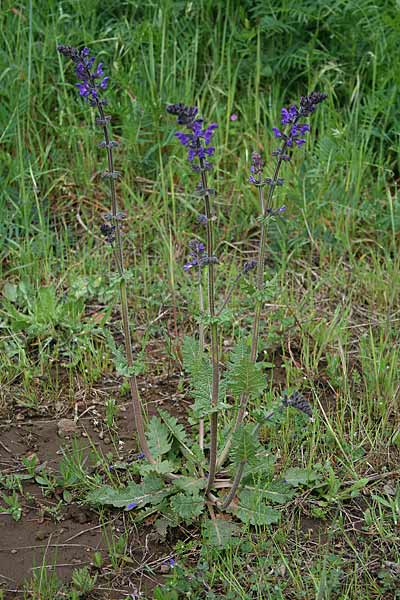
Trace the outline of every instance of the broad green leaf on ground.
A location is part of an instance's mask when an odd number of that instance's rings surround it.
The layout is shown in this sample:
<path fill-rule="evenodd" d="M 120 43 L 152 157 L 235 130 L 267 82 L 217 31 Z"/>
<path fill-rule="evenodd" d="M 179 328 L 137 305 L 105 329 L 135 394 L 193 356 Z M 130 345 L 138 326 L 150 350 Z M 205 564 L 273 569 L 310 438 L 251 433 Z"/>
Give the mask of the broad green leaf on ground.
<path fill-rule="evenodd" d="M 221 518 L 216 518 L 214 519 L 206 520 L 204 523 L 204 527 L 203 531 L 208 544 L 218 548 L 227 548 L 237 543 L 238 541 L 237 537 L 240 532 L 240 527 L 236 524 Z"/>
<path fill-rule="evenodd" d="M 161 475 L 169 473 L 173 473 L 177 467 L 175 464 L 168 460 L 164 460 L 162 461 L 158 461 L 155 463 L 148 463 L 140 465 L 139 469 L 140 475 L 145 476 L 154 473 Z"/>
<path fill-rule="evenodd" d="M 311 484 L 319 480 L 320 476 L 319 474 L 311 469 L 299 468 L 289 468 L 284 475 L 284 480 L 289 484 L 295 487 Z"/>
<path fill-rule="evenodd" d="M 174 481 L 174 487 L 181 491 L 185 492 L 186 494 L 199 495 L 200 491 L 205 487 L 205 479 L 199 479 L 188 477 L 182 477 Z"/>
<path fill-rule="evenodd" d="M 279 522 L 280 516 L 280 511 L 265 504 L 258 492 L 245 489 L 241 491 L 239 498 L 239 503 L 236 508 L 235 513 L 238 518 L 246 524 L 259 525 L 270 525 Z"/>
<path fill-rule="evenodd" d="M 188 495 L 184 493 L 179 493 L 171 498 L 170 503 L 173 513 L 189 524 L 203 512 L 204 506 L 204 498 L 198 495 Z"/>
<path fill-rule="evenodd" d="M 284 504 L 293 498 L 296 492 L 289 484 L 284 481 L 272 481 L 264 485 L 266 486 L 258 487 L 249 485 L 244 487 L 243 489 L 258 493 L 260 498 L 261 499 L 278 504 Z"/>
<path fill-rule="evenodd" d="M 172 445 L 169 431 L 165 424 L 157 417 L 153 416 L 149 422 L 146 434 L 150 451 L 154 458 L 157 459 L 170 450 Z"/>
<path fill-rule="evenodd" d="M 129 504 L 134 503 L 140 508 L 148 504 L 157 505 L 171 492 L 162 480 L 155 476 L 148 476 L 141 485 L 134 482 L 129 483 L 125 488 L 114 488 L 109 485 L 103 486 L 89 493 L 87 497 L 88 502 L 95 505 L 106 506 L 113 506 L 117 508 L 127 507 Z"/>

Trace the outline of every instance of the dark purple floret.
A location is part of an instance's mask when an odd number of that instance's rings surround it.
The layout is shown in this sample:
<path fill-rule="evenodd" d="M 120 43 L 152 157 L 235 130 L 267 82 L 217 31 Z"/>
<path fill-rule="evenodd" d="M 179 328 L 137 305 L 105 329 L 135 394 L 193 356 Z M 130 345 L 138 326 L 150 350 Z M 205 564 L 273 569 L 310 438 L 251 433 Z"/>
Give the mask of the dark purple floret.
<path fill-rule="evenodd" d="M 103 63 L 98 63 L 97 67 L 93 68 L 96 58 L 90 55 L 90 50 L 84 47 L 81 51 L 71 46 L 60 45 L 57 48 L 60 53 L 69 58 L 76 64 L 75 68 L 76 76 L 81 81 L 75 85 L 79 91 L 80 96 L 87 100 L 94 106 L 101 104 L 105 105 L 106 101 L 99 98 L 99 94 L 106 89 L 109 81 L 109 76 L 104 76 Z"/>
<path fill-rule="evenodd" d="M 101 234 L 105 237 L 106 241 L 111 244 L 115 241 L 115 229 L 116 229 L 115 225 L 112 225 L 108 223 L 101 223 L 100 228 Z"/>
<path fill-rule="evenodd" d="M 293 393 L 288 397 L 283 398 L 283 405 L 288 407 L 292 407 L 304 413 L 309 417 L 312 418 L 313 415 L 311 405 L 304 397 L 300 392 L 297 391 Z"/>
<path fill-rule="evenodd" d="M 326 94 L 318 92 L 312 92 L 309 96 L 301 97 L 299 107 L 292 105 L 288 108 L 282 108 L 281 113 L 281 123 L 285 126 L 283 130 L 273 126 L 272 130 L 275 138 L 281 138 L 284 142 L 284 147 L 290 148 L 303 146 L 306 142 L 304 137 L 306 133 L 310 131 L 310 126 L 306 123 L 300 123 L 299 119 L 309 116 L 315 110 L 316 106 L 326 98 Z M 278 149 L 273 151 L 273 156 L 280 156 L 281 160 L 290 160 L 290 156 L 282 151 L 284 149 Z"/>
<path fill-rule="evenodd" d="M 252 270 L 257 266 L 257 260 L 249 260 L 251 261 L 246 261 L 243 266 L 243 273 L 246 274 Z"/>
<path fill-rule="evenodd" d="M 209 170 L 212 166 L 207 159 L 213 155 L 215 151 L 214 147 L 210 145 L 215 130 L 218 126 L 217 123 L 211 123 L 208 127 L 204 127 L 204 122 L 202 118 L 197 117 L 198 111 L 197 107 L 189 107 L 179 103 L 167 106 L 167 112 L 177 116 L 177 123 L 186 126 L 189 131 L 185 132 L 179 131 L 175 134 L 181 144 L 187 148 L 188 155 L 187 156 L 189 162 L 193 163 L 196 158 L 199 158 L 200 166 L 192 165 L 193 170 L 197 171 L 202 169 Z"/>
<path fill-rule="evenodd" d="M 317 105 L 323 101 L 327 98 L 327 94 L 321 92 L 313 91 L 310 95 L 305 97 L 301 97 L 300 102 L 300 112 L 301 116 L 307 116 L 314 112 Z"/>
<path fill-rule="evenodd" d="M 192 107 L 186 106 L 182 103 L 178 103 L 176 104 L 168 105 L 166 109 L 168 113 L 177 116 L 177 123 L 180 125 L 185 125 L 190 126 L 195 120 L 198 113 L 198 107 Z"/>
<path fill-rule="evenodd" d="M 200 268 L 204 265 L 204 261 L 206 257 L 206 253 L 205 246 L 203 243 L 196 240 L 191 240 L 189 243 L 189 247 L 191 251 L 188 257 L 188 262 L 184 266 L 184 270 L 188 271 L 194 267 Z"/>

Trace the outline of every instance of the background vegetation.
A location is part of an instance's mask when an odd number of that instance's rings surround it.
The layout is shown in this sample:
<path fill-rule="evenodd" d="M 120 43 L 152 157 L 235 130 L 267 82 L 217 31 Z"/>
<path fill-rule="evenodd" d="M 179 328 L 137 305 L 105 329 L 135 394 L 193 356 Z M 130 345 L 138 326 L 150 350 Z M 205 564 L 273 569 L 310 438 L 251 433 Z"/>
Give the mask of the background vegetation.
<path fill-rule="evenodd" d="M 180 366 L 179 337 L 188 328 L 195 301 L 189 276 L 183 273 L 188 240 L 197 235 L 195 185 L 164 109 L 169 102 L 197 103 L 206 119 L 219 122 L 214 178 L 219 229 L 220 285 L 253 253 L 256 241 L 257 197 L 247 183 L 251 151 L 257 149 L 268 157 L 274 146 L 270 129 L 280 121 L 280 108 L 315 89 L 327 92 L 328 99 L 313 118 L 307 147 L 296 155 L 284 174 L 287 183 L 277 202 L 288 205 L 284 218 L 273 225 L 268 258 L 268 275 L 275 277 L 262 345 L 271 364 L 270 388 L 302 389 L 316 408 L 315 424 L 305 436 L 301 423 L 288 415 L 277 430 L 266 431 L 266 441 L 282 466 L 321 469 L 328 484 L 318 495 L 310 482 L 304 482 L 303 495 L 288 507 L 285 523 L 277 529 L 245 533 L 239 544 L 224 551 L 182 545 L 173 587 L 192 598 L 395 598 L 399 577 L 399 378 L 399 172 L 399 61 L 400 9 L 397 2 L 364 0 L 223 0 L 115 2 L 42 0 L 23 3 L 4 2 L 0 11 L 2 68 L 0 93 L 1 143 L 0 246 L 1 266 L 0 343 L 0 409 L 5 417 L 26 406 L 38 413 L 54 414 L 59 399 L 72 408 L 77 388 L 91 389 L 115 371 L 105 331 L 115 328 L 117 293 L 110 271 L 111 255 L 97 232 L 109 207 L 106 187 L 101 184 L 104 156 L 97 146 L 94 117 L 75 92 L 72 68 L 66 69 L 56 51 L 56 44 L 87 45 L 102 61 L 111 78 L 108 96 L 115 134 L 122 144 L 116 153 L 117 168 L 123 172 L 119 196 L 127 214 L 125 238 L 131 274 L 130 303 L 140 331 L 160 339 L 160 361 L 146 373 L 146 351 L 143 378 Z M 233 304 L 236 332 L 247 324 L 240 293 Z M 186 575 L 195 564 L 202 583 L 197 591 Z M 313 519 L 313 536 L 307 528 L 307 519 Z"/>

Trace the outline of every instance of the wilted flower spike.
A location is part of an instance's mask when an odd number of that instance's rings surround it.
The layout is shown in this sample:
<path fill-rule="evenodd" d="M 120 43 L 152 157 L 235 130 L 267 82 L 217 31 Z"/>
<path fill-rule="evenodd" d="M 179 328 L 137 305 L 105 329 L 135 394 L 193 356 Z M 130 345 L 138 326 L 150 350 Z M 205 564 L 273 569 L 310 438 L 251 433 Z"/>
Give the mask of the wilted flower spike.
<path fill-rule="evenodd" d="M 284 397 L 283 402 L 284 406 L 292 407 L 304 413 L 311 418 L 313 415 L 311 406 L 307 400 L 306 400 L 302 394 L 297 391 L 288 396 L 290 397 Z"/>
<path fill-rule="evenodd" d="M 257 266 L 257 260 L 249 260 L 251 261 L 246 261 L 243 266 L 243 273 L 246 274 L 252 270 Z"/>

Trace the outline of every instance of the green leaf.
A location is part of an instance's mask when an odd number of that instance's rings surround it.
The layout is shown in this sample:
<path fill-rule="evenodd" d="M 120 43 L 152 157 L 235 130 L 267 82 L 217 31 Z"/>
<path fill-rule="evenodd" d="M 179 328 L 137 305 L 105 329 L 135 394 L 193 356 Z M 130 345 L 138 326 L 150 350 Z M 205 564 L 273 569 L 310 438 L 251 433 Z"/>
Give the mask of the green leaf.
<path fill-rule="evenodd" d="M 314 471 L 309 469 L 301 468 L 290 468 L 284 473 L 284 478 L 287 483 L 295 487 L 307 485 L 316 481 L 319 479 L 319 475 Z"/>
<path fill-rule="evenodd" d="M 283 481 L 272 481 L 261 487 L 249 486 L 244 486 L 243 489 L 249 490 L 258 494 L 260 499 L 278 504 L 285 504 L 295 496 L 295 492 L 291 486 Z"/>
<path fill-rule="evenodd" d="M 171 415 L 166 411 L 160 409 L 159 414 L 162 420 L 169 431 L 172 437 L 179 443 L 180 449 L 183 455 L 187 458 L 192 461 L 196 461 L 196 456 L 189 446 L 194 443 L 189 438 L 183 426 L 177 420 L 173 415 Z"/>
<path fill-rule="evenodd" d="M 155 463 L 149 463 L 140 465 L 139 471 L 141 475 L 145 476 L 151 473 L 155 473 L 161 475 L 174 472 L 176 470 L 176 466 L 171 461 L 167 460 L 159 461 Z"/>
<path fill-rule="evenodd" d="M 146 433 L 146 435 L 151 453 L 155 459 L 159 458 L 170 450 L 172 445 L 168 429 L 157 416 L 153 416 L 150 421 Z"/>
<path fill-rule="evenodd" d="M 189 373 L 190 379 L 190 389 L 191 395 L 195 401 L 191 408 L 194 415 L 197 419 L 204 418 L 212 413 L 228 407 L 223 401 L 226 393 L 226 385 L 222 380 L 220 383 L 218 405 L 214 407 L 211 406 L 212 390 L 212 366 L 209 358 L 204 352 L 200 352 L 197 341 L 193 338 L 185 337 L 182 349 L 183 362 L 185 370 Z"/>
<path fill-rule="evenodd" d="M 236 524 L 221 518 L 210 519 L 204 522 L 204 534 L 208 544 L 214 547 L 221 548 L 219 549 L 230 547 L 238 543 L 237 536 L 240 531 L 240 527 Z"/>
<path fill-rule="evenodd" d="M 246 465 L 244 471 L 243 476 L 243 480 L 250 481 L 248 480 L 259 481 L 261 476 L 263 480 L 272 478 L 272 474 L 274 470 L 275 461 L 275 457 L 267 451 L 263 449 L 263 451 L 257 453 L 256 460 Z"/>
<path fill-rule="evenodd" d="M 171 498 L 170 502 L 173 513 L 189 524 L 199 516 L 203 512 L 204 506 L 204 498 L 198 495 L 188 495 L 183 493 L 179 493 Z"/>
<path fill-rule="evenodd" d="M 18 288 L 16 284 L 11 284 L 13 283 L 6 282 L 3 287 L 2 292 L 3 296 L 11 302 L 16 302 L 18 294 Z"/>
<path fill-rule="evenodd" d="M 125 488 L 113 488 L 112 486 L 106 485 L 94 490 L 87 495 L 87 501 L 92 504 L 103 506 L 113 506 L 117 508 L 125 507 L 129 504 L 134 502 L 140 508 L 148 504 L 157 505 L 171 492 L 162 480 L 154 476 L 148 476 L 141 485 L 134 482 L 129 483 Z"/>
<path fill-rule="evenodd" d="M 243 394 L 249 395 L 251 397 L 255 397 L 261 394 L 264 390 L 266 386 L 264 374 L 261 371 L 261 365 L 252 363 L 250 356 L 250 348 L 248 343 L 245 339 L 241 339 L 236 345 L 232 351 L 226 379 L 229 388 L 233 395 L 237 397 Z"/>
<path fill-rule="evenodd" d="M 181 477 L 174 482 L 174 487 L 181 491 L 185 492 L 187 494 L 191 494 L 195 496 L 199 495 L 200 491 L 204 489 L 205 485 L 205 479 L 199 479 L 188 477 Z"/>
<path fill-rule="evenodd" d="M 265 504 L 257 491 L 245 489 L 241 491 L 240 496 L 239 504 L 237 507 L 236 516 L 246 524 L 259 525 L 270 525 L 278 522 L 280 518 L 280 511 Z"/>
<path fill-rule="evenodd" d="M 254 431 L 254 424 L 247 424 L 239 427 L 237 431 L 234 433 L 232 445 L 230 453 L 230 457 L 233 463 L 237 465 L 241 462 L 254 464 L 257 460 L 257 453 L 260 449 L 258 438 Z"/>

